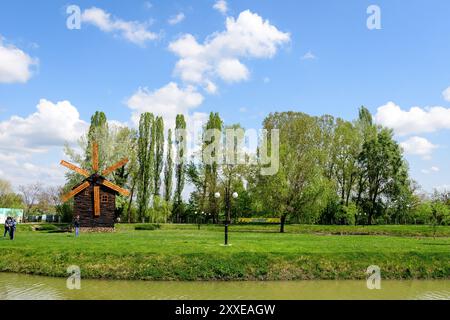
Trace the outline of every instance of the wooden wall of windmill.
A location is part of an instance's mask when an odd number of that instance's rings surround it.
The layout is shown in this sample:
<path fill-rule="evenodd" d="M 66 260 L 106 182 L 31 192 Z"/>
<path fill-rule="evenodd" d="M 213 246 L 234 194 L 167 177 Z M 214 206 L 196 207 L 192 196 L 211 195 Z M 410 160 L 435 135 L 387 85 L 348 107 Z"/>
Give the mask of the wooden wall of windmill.
<path fill-rule="evenodd" d="M 98 146 L 94 141 L 92 148 L 92 173 L 89 172 L 63 160 L 61 162 L 62 165 L 81 175 L 85 178 L 81 183 L 77 185 L 68 193 L 62 196 L 62 200 L 65 202 L 74 197 L 74 217 L 80 215 L 80 227 L 81 231 L 114 231 L 115 215 L 116 208 L 115 203 L 115 198 L 118 193 L 129 197 L 129 191 L 120 187 L 109 181 L 104 177 L 124 166 L 129 161 L 126 158 L 109 167 L 99 173 Z"/>

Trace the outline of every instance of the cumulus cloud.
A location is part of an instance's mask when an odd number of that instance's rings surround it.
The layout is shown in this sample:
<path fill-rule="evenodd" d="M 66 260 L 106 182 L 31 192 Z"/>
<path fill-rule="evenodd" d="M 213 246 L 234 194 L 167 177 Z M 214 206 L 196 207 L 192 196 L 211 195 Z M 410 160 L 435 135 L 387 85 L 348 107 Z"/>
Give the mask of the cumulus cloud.
<path fill-rule="evenodd" d="M 403 142 L 399 144 L 403 149 L 405 153 L 405 154 L 416 155 L 421 156 L 424 160 L 428 160 L 431 159 L 431 155 L 432 153 L 438 146 L 433 144 L 429 141 L 426 139 L 422 137 L 414 136 Z"/>
<path fill-rule="evenodd" d="M 185 19 L 185 17 L 184 13 L 179 13 L 176 15 L 171 17 L 168 21 L 169 24 L 171 25 L 175 25 L 181 22 Z"/>
<path fill-rule="evenodd" d="M 132 118 L 133 124 L 138 125 L 140 114 L 144 112 L 151 112 L 156 115 L 163 116 L 165 123 L 169 126 L 175 125 L 175 119 L 177 114 L 182 114 L 187 115 L 194 109 L 201 105 L 204 98 L 193 86 L 188 86 L 185 88 L 180 88 L 175 82 L 171 82 L 158 90 L 151 91 L 146 88 L 140 88 L 128 99 L 126 103 L 129 108 L 133 110 Z"/>
<path fill-rule="evenodd" d="M 25 83 L 31 78 L 32 74 L 32 68 L 38 64 L 38 60 L 31 57 L 23 51 L 16 47 L 12 45 L 8 45 L 4 44 L 1 35 L 0 38 L 0 83 Z"/>
<path fill-rule="evenodd" d="M 73 145 L 87 130 L 89 124 L 80 119 L 79 111 L 68 101 L 62 101 L 54 103 L 41 98 L 35 112 L 25 117 L 13 116 L 9 119 L 0 122 L 0 168 L 8 168 L 0 174 L 1 178 L 10 180 L 16 187 L 21 184 L 27 184 L 37 181 L 44 181 L 49 185 L 58 185 L 64 183 L 64 168 L 60 167 L 57 160 L 62 156 L 61 149 L 66 142 Z M 49 164 L 48 158 L 56 159 Z"/>
<path fill-rule="evenodd" d="M 0 122 L 0 150 L 18 150 L 32 152 L 42 152 L 53 146 L 62 146 L 65 142 L 74 143 L 84 133 L 89 125 L 81 119 L 78 110 L 68 101 L 62 101 L 55 103 L 42 98 L 37 106 L 37 111 L 26 117 L 12 116 L 10 119 Z"/>
<path fill-rule="evenodd" d="M 222 14 L 226 14 L 228 11 L 228 5 L 226 1 L 224 0 L 217 0 L 213 6 L 214 9 L 222 13 Z"/>
<path fill-rule="evenodd" d="M 188 133 L 187 138 L 187 155 L 188 157 L 199 150 L 203 126 L 208 121 L 208 114 L 194 111 L 195 108 L 199 107 L 202 103 L 204 98 L 192 85 L 185 88 L 181 88 L 175 83 L 171 82 L 158 90 L 150 91 L 145 88 L 140 88 L 130 97 L 126 103 L 132 110 L 132 121 L 136 127 L 139 122 L 140 115 L 145 112 L 150 112 L 157 116 L 162 116 L 165 124 L 165 128 L 174 128 L 177 114 L 183 114 L 186 120 Z"/>
<path fill-rule="evenodd" d="M 450 102 L 450 87 L 449 87 L 442 92 L 443 97 L 446 101 Z"/>
<path fill-rule="evenodd" d="M 175 74 L 179 75 L 184 82 L 203 86 L 209 92 L 215 92 L 217 87 L 213 80 L 217 78 L 227 82 L 237 82 L 247 80 L 250 73 L 248 68 L 239 60 L 245 58 L 272 58 L 277 52 L 280 46 L 290 41 L 290 34 L 280 31 L 267 20 L 263 20 L 260 16 L 247 10 L 240 13 L 237 19 L 229 16 L 226 20 L 226 31 L 212 33 L 203 43 L 199 43 L 193 35 L 187 33 L 169 44 L 169 49 L 179 57 L 175 70 Z"/>
<path fill-rule="evenodd" d="M 224 81 L 229 82 L 237 82 L 243 80 L 247 80 L 249 76 L 249 72 L 246 66 L 242 64 L 239 60 L 235 59 L 224 59 L 219 62 L 217 69 L 218 74 Z"/>
<path fill-rule="evenodd" d="M 396 134 L 403 136 L 413 134 L 428 133 L 437 131 L 443 129 L 450 129 L 450 108 L 438 107 L 440 106 L 425 108 L 413 107 L 409 110 L 403 110 L 393 102 L 388 102 L 388 103 L 378 108 L 374 118 L 375 122 L 382 125 L 393 129 Z"/>
<path fill-rule="evenodd" d="M 143 23 L 135 21 L 125 21 L 119 18 L 112 17 L 111 14 L 99 8 L 93 7 L 83 11 L 82 16 L 82 22 L 91 24 L 97 27 L 101 30 L 108 33 L 118 34 L 125 39 L 135 44 L 143 46 L 148 41 L 154 40 L 158 38 L 158 35 L 148 29 L 148 23 Z"/>

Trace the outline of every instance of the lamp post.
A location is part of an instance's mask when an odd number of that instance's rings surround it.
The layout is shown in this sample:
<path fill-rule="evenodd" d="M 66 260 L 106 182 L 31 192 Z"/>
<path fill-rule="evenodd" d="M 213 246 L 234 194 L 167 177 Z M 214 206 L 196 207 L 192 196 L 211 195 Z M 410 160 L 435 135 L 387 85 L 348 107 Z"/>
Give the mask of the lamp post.
<path fill-rule="evenodd" d="M 230 191 L 228 187 L 226 187 L 225 190 L 225 211 L 226 209 L 225 216 L 225 223 L 224 234 L 225 232 L 224 239 L 224 245 L 227 246 L 228 244 L 228 227 L 231 222 L 231 197 L 236 200 L 238 197 L 238 192 L 233 192 L 230 196 Z M 220 193 L 216 192 L 214 196 L 215 196 L 216 199 L 220 198 Z"/>

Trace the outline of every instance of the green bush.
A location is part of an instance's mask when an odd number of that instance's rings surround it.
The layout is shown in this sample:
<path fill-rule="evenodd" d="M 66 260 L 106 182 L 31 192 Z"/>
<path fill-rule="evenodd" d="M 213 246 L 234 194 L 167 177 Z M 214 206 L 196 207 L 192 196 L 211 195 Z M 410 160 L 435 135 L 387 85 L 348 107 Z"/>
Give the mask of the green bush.
<path fill-rule="evenodd" d="M 155 230 L 160 229 L 160 225 L 158 224 L 139 224 L 135 226 L 135 230 Z"/>
<path fill-rule="evenodd" d="M 53 224 L 40 224 L 42 225 L 38 225 L 34 226 L 34 230 L 37 231 L 51 231 L 60 230 L 58 229 L 60 228 Z"/>

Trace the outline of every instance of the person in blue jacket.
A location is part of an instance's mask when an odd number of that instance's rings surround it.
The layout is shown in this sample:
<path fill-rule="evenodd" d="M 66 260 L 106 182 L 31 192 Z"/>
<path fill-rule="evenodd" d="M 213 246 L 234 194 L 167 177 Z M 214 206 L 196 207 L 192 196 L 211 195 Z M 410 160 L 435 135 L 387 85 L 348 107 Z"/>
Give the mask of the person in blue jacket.
<path fill-rule="evenodd" d="M 9 225 L 9 228 L 10 240 L 13 240 L 15 235 L 16 226 L 17 224 L 15 219 L 13 218 L 12 217 Z"/>
<path fill-rule="evenodd" d="M 11 218 L 9 217 L 7 217 L 6 221 L 5 219 L 4 228 L 4 237 L 6 237 L 7 232 L 9 235 L 10 228 L 9 230 L 10 226 L 10 222 Z"/>

